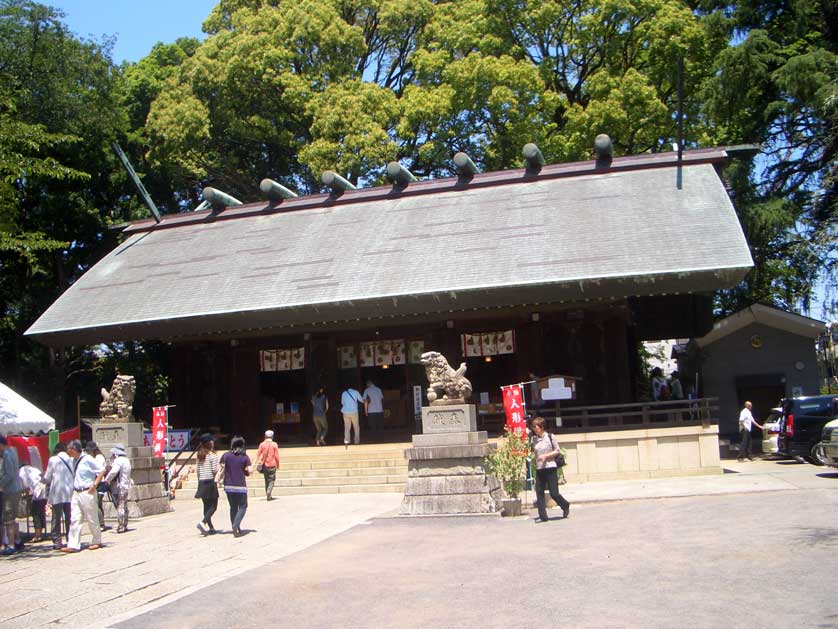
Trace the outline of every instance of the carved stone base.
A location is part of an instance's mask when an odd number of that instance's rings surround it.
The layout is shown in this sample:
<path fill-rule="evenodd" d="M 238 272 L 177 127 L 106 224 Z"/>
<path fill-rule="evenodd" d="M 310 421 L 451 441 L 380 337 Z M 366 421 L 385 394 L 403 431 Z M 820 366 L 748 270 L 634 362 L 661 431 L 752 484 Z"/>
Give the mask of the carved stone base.
<path fill-rule="evenodd" d="M 459 405 L 451 405 L 422 407 L 422 425 L 424 434 L 463 432 L 475 432 L 477 415 L 476 408 L 473 404 L 461 404 Z"/>
<path fill-rule="evenodd" d="M 496 449 L 495 444 L 489 444 L 486 431 L 456 429 L 463 426 L 473 426 L 477 416 L 473 405 L 455 407 L 453 420 L 450 414 L 451 407 L 422 408 L 424 434 L 413 436 L 413 447 L 405 450 L 405 456 L 408 461 L 408 476 L 400 514 L 408 515 L 483 514 L 500 512 L 503 493 L 499 483 L 493 476 L 487 476 L 482 459 Z M 441 416 L 442 421 L 438 421 L 437 410 L 449 414 Z"/>
<path fill-rule="evenodd" d="M 93 438 L 107 459 L 110 454 L 110 449 L 118 442 L 124 446 L 132 465 L 132 487 L 128 498 L 129 519 L 168 512 L 172 510 L 162 482 L 161 469 L 164 465 L 164 458 L 153 456 L 151 447 L 144 446 L 142 423 L 134 422 L 126 423 L 100 423 L 93 427 Z M 115 507 L 107 500 L 104 504 L 105 518 L 116 519 Z"/>

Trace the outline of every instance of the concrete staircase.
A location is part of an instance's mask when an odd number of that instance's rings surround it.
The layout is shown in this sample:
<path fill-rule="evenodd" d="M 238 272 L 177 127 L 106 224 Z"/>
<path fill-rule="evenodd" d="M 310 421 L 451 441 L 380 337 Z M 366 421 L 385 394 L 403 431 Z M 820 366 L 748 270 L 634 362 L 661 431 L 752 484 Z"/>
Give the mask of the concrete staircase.
<path fill-rule="evenodd" d="M 305 447 L 280 447 L 280 463 L 273 496 L 313 494 L 393 492 L 403 494 L 407 478 L 407 462 L 403 454 L 404 448 L 411 447 L 409 443 L 350 445 L 348 449 L 343 446 Z M 249 497 L 265 497 L 264 477 L 255 471 L 248 479 Z M 197 487 L 197 478 L 193 470 L 189 478 L 177 492 L 178 497 L 192 497 Z M 256 457 L 256 449 L 249 449 L 248 454 L 254 462 Z"/>

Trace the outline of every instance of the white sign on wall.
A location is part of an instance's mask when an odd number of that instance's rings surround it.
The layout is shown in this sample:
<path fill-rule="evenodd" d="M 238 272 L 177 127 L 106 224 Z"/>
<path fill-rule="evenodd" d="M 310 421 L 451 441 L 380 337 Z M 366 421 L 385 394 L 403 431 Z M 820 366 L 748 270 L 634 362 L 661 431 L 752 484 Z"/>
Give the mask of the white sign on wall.
<path fill-rule="evenodd" d="M 540 390 L 540 395 L 543 400 L 562 400 L 573 399 L 573 388 L 565 385 L 565 378 L 549 378 L 547 387 Z"/>

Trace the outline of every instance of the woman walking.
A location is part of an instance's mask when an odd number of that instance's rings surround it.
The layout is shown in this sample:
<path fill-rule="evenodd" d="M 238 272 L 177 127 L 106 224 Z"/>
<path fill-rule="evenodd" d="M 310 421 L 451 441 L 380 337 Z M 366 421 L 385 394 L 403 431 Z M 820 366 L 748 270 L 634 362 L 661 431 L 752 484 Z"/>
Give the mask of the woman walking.
<path fill-rule="evenodd" d="M 536 457 L 536 498 L 539 517 L 536 521 L 543 522 L 548 521 L 544 493 L 545 489 L 549 489 L 550 496 L 563 511 L 563 517 L 568 518 L 570 507 L 569 502 L 560 495 L 558 487 L 558 467 L 555 459 L 561 455 L 558 442 L 546 430 L 546 421 L 541 417 L 536 417 L 532 422 L 532 428 L 536 438 L 533 445 L 533 449 Z"/>
<path fill-rule="evenodd" d="M 320 386 L 311 399 L 314 426 L 316 430 L 316 446 L 325 446 L 328 427 L 327 413 L 329 409 L 329 403 L 324 387 Z"/>
<path fill-rule="evenodd" d="M 215 480 L 219 467 L 218 457 L 214 450 L 214 443 L 211 435 L 205 434 L 200 439 L 200 445 L 197 456 L 197 466 L 198 486 L 195 496 L 203 501 L 203 518 L 196 526 L 203 536 L 216 533 L 211 519 L 217 508 L 219 495 Z"/>
<path fill-rule="evenodd" d="M 230 509 L 230 518 L 235 538 L 241 536 L 241 523 L 247 509 L 247 488 L 246 479 L 251 473 L 251 461 L 246 453 L 244 437 L 236 436 L 231 441 L 231 450 L 222 455 L 220 462 L 220 467 L 217 478 L 222 478 Z"/>
<path fill-rule="evenodd" d="M 273 441 L 274 432 L 268 429 L 265 433 L 265 439 L 259 446 L 256 459 L 256 469 L 263 474 L 264 478 L 267 501 L 273 500 L 272 495 L 276 477 L 276 473 L 279 466 L 278 444 Z"/>

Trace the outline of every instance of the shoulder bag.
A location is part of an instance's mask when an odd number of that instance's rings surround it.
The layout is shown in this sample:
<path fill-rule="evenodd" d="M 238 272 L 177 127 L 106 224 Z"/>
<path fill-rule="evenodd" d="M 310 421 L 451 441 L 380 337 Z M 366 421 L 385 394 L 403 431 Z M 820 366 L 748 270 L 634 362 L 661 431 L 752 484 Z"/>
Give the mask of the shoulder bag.
<path fill-rule="evenodd" d="M 554 460 L 558 468 L 563 468 L 566 464 L 565 456 L 559 448 L 559 453 Z M 549 434 L 550 442 L 554 452 L 556 448 L 553 442 L 552 435 L 553 434 Z"/>

